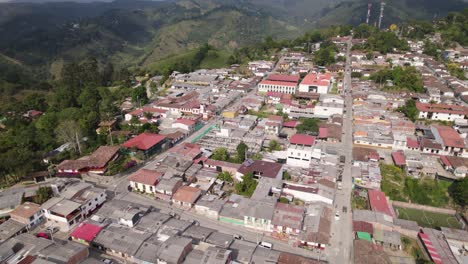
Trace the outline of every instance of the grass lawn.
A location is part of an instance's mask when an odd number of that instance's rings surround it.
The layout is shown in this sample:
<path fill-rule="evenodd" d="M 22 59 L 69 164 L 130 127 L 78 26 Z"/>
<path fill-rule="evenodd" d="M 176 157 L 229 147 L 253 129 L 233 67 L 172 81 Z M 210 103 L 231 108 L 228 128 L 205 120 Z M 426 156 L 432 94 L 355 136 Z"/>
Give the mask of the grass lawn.
<path fill-rule="evenodd" d="M 399 217 L 402 219 L 416 221 L 420 226 L 425 227 L 434 228 L 438 227 L 461 228 L 460 224 L 454 216 L 445 214 L 429 212 L 415 209 L 395 207 L 395 210 L 398 211 Z"/>

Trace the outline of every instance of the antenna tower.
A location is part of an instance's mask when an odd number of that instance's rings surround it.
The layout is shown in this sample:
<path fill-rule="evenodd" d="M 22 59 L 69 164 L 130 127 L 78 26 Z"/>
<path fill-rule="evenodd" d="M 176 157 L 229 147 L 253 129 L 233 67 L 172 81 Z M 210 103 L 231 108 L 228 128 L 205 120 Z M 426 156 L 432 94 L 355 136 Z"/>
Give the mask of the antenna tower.
<path fill-rule="evenodd" d="M 382 21 L 384 14 L 384 9 L 385 5 L 386 5 L 384 1 L 381 2 L 380 14 L 379 19 L 378 26 L 379 30 L 381 27 Z"/>
<path fill-rule="evenodd" d="M 366 20 L 366 24 L 370 24 L 369 23 L 371 12 L 372 3 L 368 3 L 367 15 Z"/>

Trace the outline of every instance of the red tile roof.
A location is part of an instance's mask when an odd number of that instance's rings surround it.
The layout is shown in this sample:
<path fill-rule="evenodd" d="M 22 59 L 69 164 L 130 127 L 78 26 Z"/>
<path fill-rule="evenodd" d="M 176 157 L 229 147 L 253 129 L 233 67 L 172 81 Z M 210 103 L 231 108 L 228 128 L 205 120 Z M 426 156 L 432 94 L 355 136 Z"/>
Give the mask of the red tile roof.
<path fill-rule="evenodd" d="M 122 144 L 122 146 L 127 148 L 131 148 L 135 147 L 140 150 L 147 150 L 159 143 L 165 139 L 165 136 L 157 134 L 149 133 L 145 132 L 129 140 Z"/>
<path fill-rule="evenodd" d="M 292 121 L 287 121 L 283 123 L 283 127 L 294 128 L 298 125 L 299 125 L 299 121 L 294 121 L 294 120 Z"/>
<path fill-rule="evenodd" d="M 78 227 L 74 229 L 70 235 L 72 238 L 79 239 L 89 242 L 91 242 L 99 233 L 102 229 L 102 227 L 88 223 L 80 223 Z"/>
<path fill-rule="evenodd" d="M 250 160 L 246 160 L 241 166 L 238 170 L 238 172 L 244 175 L 250 172 L 253 173 L 258 173 L 263 177 L 272 178 L 276 178 L 282 168 L 282 164 L 272 162 L 255 160 L 255 161 Z"/>
<path fill-rule="evenodd" d="M 169 152 L 174 153 L 176 153 L 188 159 L 194 159 L 198 157 L 202 152 L 200 146 L 197 144 L 190 143 L 184 142 L 186 143 L 179 144 L 170 149 Z"/>
<path fill-rule="evenodd" d="M 197 188 L 188 186 L 181 186 L 174 195 L 173 198 L 174 200 L 193 204 L 198 198 L 201 194 L 201 190 Z"/>
<path fill-rule="evenodd" d="M 369 190 L 368 193 L 369 200 L 372 211 L 380 212 L 388 215 L 395 218 L 395 214 L 393 210 L 389 205 L 386 198 L 385 193 L 382 192 L 378 190 Z"/>
<path fill-rule="evenodd" d="M 449 160 L 448 160 L 446 156 L 441 156 L 440 159 L 442 161 L 443 165 L 447 166 L 448 167 L 452 167 L 452 165 Z"/>
<path fill-rule="evenodd" d="M 327 138 L 328 136 L 328 128 L 324 127 L 320 127 L 319 129 L 318 138 Z"/>
<path fill-rule="evenodd" d="M 278 81 L 268 80 L 264 80 L 259 83 L 260 84 L 266 85 L 270 85 L 285 86 L 296 87 L 296 84 L 292 82 Z"/>
<path fill-rule="evenodd" d="M 273 121 L 278 121 L 282 122 L 283 121 L 283 117 L 281 116 L 270 115 L 268 118 L 268 120 Z"/>
<path fill-rule="evenodd" d="M 419 111 L 426 112 L 445 113 L 456 114 L 467 115 L 468 113 L 468 108 L 463 106 L 444 104 L 434 104 L 426 103 L 416 102 L 416 107 Z"/>
<path fill-rule="evenodd" d="M 274 74 L 270 74 L 267 78 L 267 80 L 274 81 L 286 82 L 290 82 L 295 84 L 299 81 L 300 77 L 299 75 L 290 75 Z"/>
<path fill-rule="evenodd" d="M 141 169 L 129 176 L 129 181 L 131 181 L 147 185 L 155 186 L 163 175 L 161 172 L 145 169 Z"/>
<path fill-rule="evenodd" d="M 307 145 L 311 146 L 314 145 L 315 139 L 315 137 L 313 136 L 302 134 L 294 134 L 290 139 L 290 143 L 292 144 L 303 145 Z"/>
<path fill-rule="evenodd" d="M 400 151 L 395 151 L 397 152 L 392 152 L 392 158 L 396 166 L 405 166 L 406 164 L 406 159 L 404 153 Z"/>
<path fill-rule="evenodd" d="M 365 232 L 371 234 L 373 234 L 373 225 L 370 223 L 363 221 L 353 221 L 353 231 L 356 232 Z"/>
<path fill-rule="evenodd" d="M 407 147 L 411 148 L 415 148 L 419 149 L 419 143 L 418 141 L 413 139 L 409 137 L 407 137 Z"/>
<path fill-rule="evenodd" d="M 465 144 L 464 145 L 464 141 L 460 136 L 456 130 L 451 127 L 445 126 L 435 126 L 435 127 L 439 133 L 443 141 L 443 144 L 446 146 L 458 148 L 464 148 Z"/>
<path fill-rule="evenodd" d="M 302 82 L 301 81 L 301 85 L 307 85 L 324 86 L 328 86 L 330 82 L 332 75 L 331 77 L 331 73 L 319 74 L 313 73 L 309 73 L 311 74 L 306 75 Z"/>
<path fill-rule="evenodd" d="M 180 123 L 185 125 L 190 126 L 194 125 L 196 122 L 196 121 L 189 119 L 180 118 L 176 120 L 175 123 Z"/>

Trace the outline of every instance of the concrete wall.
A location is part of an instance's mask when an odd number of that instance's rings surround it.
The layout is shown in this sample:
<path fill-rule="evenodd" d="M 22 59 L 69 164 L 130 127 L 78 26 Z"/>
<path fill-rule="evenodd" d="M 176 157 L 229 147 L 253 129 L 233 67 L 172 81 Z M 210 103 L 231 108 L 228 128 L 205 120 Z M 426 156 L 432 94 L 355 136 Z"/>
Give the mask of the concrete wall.
<path fill-rule="evenodd" d="M 451 215 L 455 215 L 456 213 L 456 211 L 451 209 L 447 209 L 434 207 L 422 205 L 406 203 L 407 202 L 393 201 L 392 202 L 392 206 L 395 207 L 400 207 L 413 209 L 427 211 L 437 213 L 447 214 Z"/>

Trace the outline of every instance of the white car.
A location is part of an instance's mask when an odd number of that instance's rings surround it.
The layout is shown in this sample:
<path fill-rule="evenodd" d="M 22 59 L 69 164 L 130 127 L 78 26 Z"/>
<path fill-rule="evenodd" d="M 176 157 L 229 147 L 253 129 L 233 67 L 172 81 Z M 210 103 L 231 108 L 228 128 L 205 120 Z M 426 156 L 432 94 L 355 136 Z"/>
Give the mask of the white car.
<path fill-rule="evenodd" d="M 272 249 L 273 245 L 272 243 L 261 241 L 259 244 L 260 247 L 267 249 Z"/>

